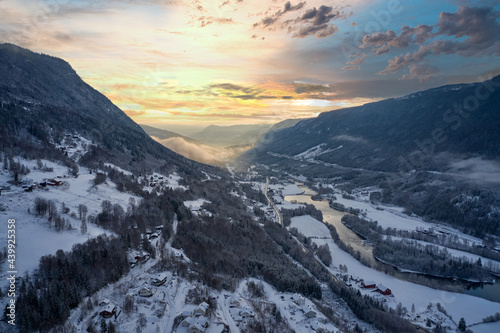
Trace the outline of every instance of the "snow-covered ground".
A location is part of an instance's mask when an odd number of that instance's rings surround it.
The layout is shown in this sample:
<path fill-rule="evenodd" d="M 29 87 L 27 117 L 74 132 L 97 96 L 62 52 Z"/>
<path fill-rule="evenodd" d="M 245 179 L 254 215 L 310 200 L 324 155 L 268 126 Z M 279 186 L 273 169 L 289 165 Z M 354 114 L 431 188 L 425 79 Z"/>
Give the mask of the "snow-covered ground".
<path fill-rule="evenodd" d="M 283 201 L 283 204 L 278 204 L 276 205 L 279 210 L 284 209 L 292 210 L 295 209 L 303 207 L 306 207 L 302 204 L 296 203 L 291 203 L 287 201 Z"/>
<path fill-rule="evenodd" d="M 483 244 L 481 239 L 465 234 L 453 228 L 423 221 L 422 219 L 416 216 L 409 216 L 402 213 L 403 209 L 400 207 L 391 207 L 379 205 L 377 206 L 370 203 L 371 202 L 354 200 L 343 198 L 341 194 L 335 193 L 336 200 L 335 201 L 347 207 L 359 209 L 362 213 L 366 214 L 365 219 L 372 221 L 377 221 L 379 225 L 385 228 L 393 228 L 399 230 L 406 230 L 411 231 L 419 229 L 427 230 L 432 229 L 440 233 L 446 234 L 455 235 L 460 239 L 468 242 L 470 246 Z"/>
<path fill-rule="evenodd" d="M 110 167 L 124 174 L 129 176 L 133 174 L 129 171 L 123 169 L 113 164 L 109 163 L 104 163 L 105 166 Z"/>
<path fill-rule="evenodd" d="M 450 254 L 452 256 L 456 258 L 462 258 L 464 257 L 471 261 L 477 262 L 481 258 L 482 265 L 487 267 L 491 267 L 495 272 L 500 272 L 500 262 L 492 259 L 487 258 L 468 252 L 447 248 L 443 246 L 419 240 L 413 240 L 412 238 L 411 242 L 416 242 L 425 246 L 428 245 L 436 246 L 442 249 L 446 249 Z M 391 236 L 392 240 L 403 240 L 404 238 L 393 236 Z"/>
<path fill-rule="evenodd" d="M 481 322 L 483 318 L 494 314 L 500 311 L 500 303 L 493 302 L 483 299 L 464 294 L 447 292 L 430 288 L 404 281 L 398 279 L 375 270 L 363 265 L 349 254 L 339 248 L 332 239 L 320 239 L 329 231 L 325 224 L 310 217 L 293 220 L 293 225 L 302 233 L 313 237 L 314 233 L 318 239 L 312 240 L 319 245 L 328 244 L 332 255 L 333 263 L 329 270 L 335 273 L 339 272 L 333 267 L 341 264 L 347 266 L 348 270 L 348 274 L 366 281 L 370 280 L 374 281 L 378 284 L 381 283 L 391 289 L 393 296 L 383 296 L 370 290 L 360 289 L 363 294 L 374 295 L 380 298 L 385 299 L 388 305 L 394 308 L 400 301 L 409 311 L 414 304 L 416 310 L 415 314 L 410 314 L 415 317 L 420 314 L 419 324 L 423 325 L 428 315 L 426 313 L 427 307 L 430 303 L 435 304 L 440 303 L 453 318 L 456 323 L 463 317 L 469 325 L 475 323 Z"/>
<path fill-rule="evenodd" d="M 110 233 L 91 223 L 87 223 L 87 234 L 82 235 L 80 231 L 81 220 L 71 217 L 71 212 L 78 214 L 78 204 L 85 204 L 88 208 L 87 216 L 96 215 L 101 209 L 101 204 L 104 200 L 108 200 L 113 204 L 119 203 L 126 210 L 130 197 L 138 198 L 126 193 L 119 192 L 113 183 L 109 181 L 94 188 L 91 183 L 95 176 L 81 169 L 82 174 L 77 178 L 66 176 L 67 168 L 49 161 L 41 161 L 46 165 L 53 168 L 54 172 L 43 172 L 34 169 L 35 161 L 20 160 L 22 163 L 30 167 L 31 172 L 27 177 L 38 183 L 53 178 L 64 182 L 61 186 L 48 186 L 44 189 L 35 189 L 31 192 L 26 192 L 23 188 L 12 185 L 9 191 L 2 191 L 0 202 L 5 210 L 0 213 L 4 218 L 1 224 L 3 230 L 0 234 L 0 244 L 6 245 L 7 225 L 7 219 L 16 219 L 16 260 L 19 275 L 32 270 L 38 266 L 39 258 L 47 254 L 54 254 L 58 249 L 69 250 L 74 244 L 83 242 L 87 239 L 105 233 Z M 59 212 L 63 203 L 70 210 L 68 214 L 61 214 L 74 229 L 70 230 L 63 230 L 59 232 L 48 226 L 47 217 L 39 218 L 34 215 L 34 201 L 37 197 L 54 201 Z M 13 178 L 3 169 L 0 173 L 0 183 L 6 183 Z"/>
<path fill-rule="evenodd" d="M 467 328 L 471 330 L 475 333 L 489 333 L 500 332 L 500 322 L 496 322 L 494 323 L 487 323 L 474 326 Z"/>
<path fill-rule="evenodd" d="M 322 223 L 309 215 L 300 216 L 292 217 L 291 220 L 290 228 L 297 228 L 301 233 L 307 237 L 316 238 L 331 238 L 330 232 L 328 228 Z"/>
<path fill-rule="evenodd" d="M 175 172 L 167 176 L 156 172 L 151 175 L 147 175 L 140 179 L 140 181 L 145 180 L 147 181 L 147 185 L 144 188 L 145 191 L 151 192 L 155 188 L 163 189 L 164 188 L 169 188 L 173 190 L 179 190 L 186 191 L 188 188 L 185 186 L 179 184 L 181 177 Z"/>
<path fill-rule="evenodd" d="M 184 205 L 189 209 L 194 212 L 199 211 L 201 210 L 201 206 L 206 203 L 211 203 L 208 200 L 200 198 L 201 199 L 194 200 L 190 200 L 184 201 Z"/>

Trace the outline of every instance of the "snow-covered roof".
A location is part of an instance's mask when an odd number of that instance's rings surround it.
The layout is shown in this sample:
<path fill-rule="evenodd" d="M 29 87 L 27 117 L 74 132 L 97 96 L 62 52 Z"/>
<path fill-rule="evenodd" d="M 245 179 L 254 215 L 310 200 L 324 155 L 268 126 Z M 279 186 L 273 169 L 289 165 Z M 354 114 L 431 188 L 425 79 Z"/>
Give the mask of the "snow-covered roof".
<path fill-rule="evenodd" d="M 102 306 L 106 305 L 110 304 L 110 303 L 109 299 L 105 298 L 100 302 L 99 306 L 100 305 Z"/>
<path fill-rule="evenodd" d="M 377 287 L 379 290 L 384 291 L 388 289 L 390 289 L 385 286 L 386 285 L 380 284 L 378 284 Z"/>
<path fill-rule="evenodd" d="M 312 306 L 307 305 L 303 305 L 301 308 L 301 310 L 305 313 L 312 312 L 310 311 L 315 312 L 311 307 Z"/>
<path fill-rule="evenodd" d="M 377 284 L 373 281 L 364 281 L 364 283 L 363 281 L 364 285 L 373 285 Z"/>
<path fill-rule="evenodd" d="M 112 313 L 115 308 L 115 305 L 112 303 L 110 303 L 106 305 L 101 312 L 107 312 Z"/>

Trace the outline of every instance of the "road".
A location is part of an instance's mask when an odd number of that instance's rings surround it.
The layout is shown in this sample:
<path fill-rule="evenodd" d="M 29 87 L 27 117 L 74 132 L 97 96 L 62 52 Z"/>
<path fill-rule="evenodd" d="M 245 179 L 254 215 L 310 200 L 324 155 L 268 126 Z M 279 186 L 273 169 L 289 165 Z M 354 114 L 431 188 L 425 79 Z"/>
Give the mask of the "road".
<path fill-rule="evenodd" d="M 266 178 L 266 182 L 265 193 L 266 199 L 267 199 L 269 204 L 273 209 L 274 210 L 277 217 L 278 223 L 282 225 L 283 227 L 282 216 L 278 209 L 275 205 L 273 201 L 269 198 L 268 194 L 268 190 L 269 180 L 270 179 Z"/>

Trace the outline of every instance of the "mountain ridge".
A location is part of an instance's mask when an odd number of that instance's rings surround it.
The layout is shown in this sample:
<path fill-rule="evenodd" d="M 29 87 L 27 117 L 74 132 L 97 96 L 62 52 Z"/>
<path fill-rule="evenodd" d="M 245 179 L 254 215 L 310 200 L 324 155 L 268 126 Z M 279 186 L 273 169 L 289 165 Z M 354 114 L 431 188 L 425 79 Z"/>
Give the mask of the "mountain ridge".
<path fill-rule="evenodd" d="M 500 127 L 500 114 L 497 110 L 500 103 L 500 89 L 496 89 L 500 83 L 500 75 L 489 80 L 478 83 L 449 85 L 418 92 L 397 98 L 393 98 L 356 107 L 324 112 L 317 117 L 301 121 L 294 126 L 266 134 L 257 148 L 245 154 L 242 159 L 271 162 L 279 160 L 269 156 L 268 152 L 293 156 L 319 145 L 323 145 L 323 153 L 315 158 L 319 161 L 351 167 L 365 168 L 383 171 L 435 168 L 441 169 L 445 166 L 435 155 L 442 153 L 465 157 L 483 156 L 488 159 L 498 159 L 500 155 L 500 138 L 495 129 Z"/>
<path fill-rule="evenodd" d="M 57 159 L 65 159 L 53 144 L 61 141 L 66 131 L 79 134 L 95 143 L 95 147 L 82 157 L 81 161 L 95 166 L 100 163 L 109 162 L 119 166 L 138 171 L 165 166 L 168 161 L 168 168 L 189 168 L 200 165 L 164 147 L 149 137 L 140 126 L 131 119 L 105 96 L 83 81 L 74 70 L 69 63 L 61 59 L 47 55 L 36 53 L 12 44 L 0 44 L 0 99 L 2 112 L 0 114 L 2 132 L 0 136 L 0 146 L 16 154 L 21 152 L 30 154 L 34 158 L 42 157 L 42 150 L 48 152 Z"/>

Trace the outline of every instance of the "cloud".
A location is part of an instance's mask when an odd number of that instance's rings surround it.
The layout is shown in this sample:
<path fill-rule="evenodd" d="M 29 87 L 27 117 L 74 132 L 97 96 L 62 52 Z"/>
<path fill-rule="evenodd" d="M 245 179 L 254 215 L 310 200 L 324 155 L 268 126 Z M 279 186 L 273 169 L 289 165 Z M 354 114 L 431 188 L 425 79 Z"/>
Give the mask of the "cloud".
<path fill-rule="evenodd" d="M 438 74 L 440 70 L 436 67 L 429 64 L 425 64 L 416 63 L 418 64 L 413 64 L 409 66 L 410 71 L 410 75 L 404 76 L 402 77 L 405 79 L 417 78 L 420 82 L 423 82 L 429 80 L 433 75 Z"/>
<path fill-rule="evenodd" d="M 203 163 L 214 165 L 223 165 L 228 162 L 235 160 L 240 155 L 244 152 L 252 148 L 252 146 L 232 147 L 215 147 L 198 143 L 190 142 L 181 137 L 175 137 L 164 139 L 160 139 L 156 137 L 151 137 L 155 140 L 166 147 L 190 159 Z"/>
<path fill-rule="evenodd" d="M 388 60 L 388 66 L 377 74 L 384 75 L 395 73 L 403 69 L 409 68 L 413 73 L 424 72 L 426 75 L 435 68 L 418 64 L 430 55 L 457 54 L 464 57 L 500 55 L 500 25 L 498 21 L 500 17 L 500 12 L 495 10 L 491 7 L 477 7 L 461 6 L 456 13 L 441 12 L 439 20 L 435 25 L 420 25 L 414 28 L 403 26 L 399 35 L 390 29 L 384 33 L 377 33 L 364 36 L 361 48 L 371 48 L 377 56 L 387 53 L 393 48 L 407 48 L 415 45 L 419 46 L 418 50 L 394 57 Z"/>
<path fill-rule="evenodd" d="M 198 18 L 198 21 L 202 21 L 200 23 L 200 27 L 204 27 L 209 25 L 213 23 L 216 23 L 220 25 L 225 24 L 236 24 L 236 23 L 232 18 L 216 17 L 211 16 L 205 17 L 206 16 L 202 16 Z"/>
<path fill-rule="evenodd" d="M 323 38 L 333 34 L 338 31 L 337 27 L 328 23 L 335 18 L 341 14 L 338 12 L 334 12 L 332 6 L 328 6 L 322 5 L 318 9 L 314 8 L 307 11 L 301 18 L 295 21 L 305 25 L 300 27 L 299 31 L 294 34 L 293 37 L 303 38 L 309 36 L 317 34 L 316 36 L 319 38 Z"/>
<path fill-rule="evenodd" d="M 361 66 L 359 65 L 347 65 L 340 68 L 343 70 L 360 70 L 361 68 Z"/>
<path fill-rule="evenodd" d="M 496 161 L 488 160 L 484 160 L 481 158 L 470 158 L 470 159 L 458 161 L 451 164 L 451 168 L 450 172 L 461 176 L 473 182 L 482 184 L 485 183 L 500 183 L 500 164 Z"/>
<path fill-rule="evenodd" d="M 329 22 L 333 20 L 344 16 L 339 11 L 335 11 L 333 6 L 327 6 L 323 5 L 318 8 L 314 7 L 306 10 L 302 15 L 284 20 L 283 16 L 288 13 L 300 11 L 305 8 L 306 2 L 301 2 L 295 5 L 288 1 L 283 8 L 272 14 L 265 17 L 260 21 L 253 24 L 253 28 L 263 28 L 269 30 L 285 30 L 289 33 L 293 33 L 292 37 L 297 38 L 304 38 L 310 36 L 315 36 L 318 38 L 325 38 L 337 32 L 338 28 Z"/>
<path fill-rule="evenodd" d="M 296 83 L 295 84 L 294 82 L 295 92 L 299 94 L 306 93 L 316 93 L 329 92 L 332 90 L 329 86 L 317 84 Z"/>
<path fill-rule="evenodd" d="M 239 99 L 244 100 L 254 100 L 275 99 L 278 97 L 271 94 L 263 89 L 254 87 L 244 86 L 234 84 L 230 83 L 221 83 L 219 84 L 213 84 L 207 87 L 207 89 L 217 96 L 223 96 L 231 98 Z M 265 92 L 267 94 L 261 94 Z"/>
<path fill-rule="evenodd" d="M 401 32 L 398 36 L 392 29 L 384 33 L 377 33 L 364 36 L 361 48 L 366 48 L 372 46 L 376 46 L 375 51 L 377 55 L 380 55 L 389 52 L 391 47 L 396 48 L 405 48 L 411 45 L 412 43 L 421 44 L 434 36 L 432 32 L 434 26 L 424 25 L 419 25 L 415 28 L 412 28 L 405 25 L 401 28 Z"/>

